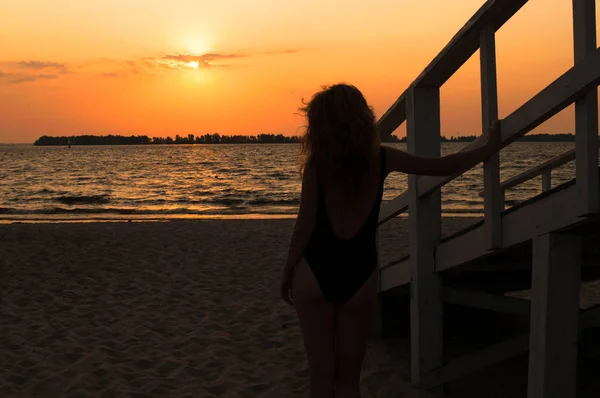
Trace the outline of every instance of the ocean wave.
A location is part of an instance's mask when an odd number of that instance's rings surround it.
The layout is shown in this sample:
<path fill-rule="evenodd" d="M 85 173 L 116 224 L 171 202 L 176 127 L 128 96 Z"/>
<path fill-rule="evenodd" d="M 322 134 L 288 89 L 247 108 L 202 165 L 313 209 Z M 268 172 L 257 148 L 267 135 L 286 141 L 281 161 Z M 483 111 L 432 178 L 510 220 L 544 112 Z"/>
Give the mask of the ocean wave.
<path fill-rule="evenodd" d="M 277 200 L 265 199 L 256 199 L 254 200 L 250 200 L 245 204 L 256 206 L 267 206 L 271 205 L 276 206 L 295 206 L 293 207 L 299 206 L 300 203 L 299 199 L 281 199 Z"/>
<path fill-rule="evenodd" d="M 297 205 L 291 205 L 292 201 L 264 201 L 266 202 L 252 203 L 223 207 L 207 206 L 203 209 L 182 207 L 150 209 L 141 207 L 83 207 L 79 208 L 47 207 L 31 209 L 2 207 L 0 210 L 0 215 L 93 215 L 109 214 L 122 215 L 157 215 L 161 214 L 174 215 L 232 214 L 252 214 L 256 213 L 265 214 L 295 214 L 298 209 Z M 452 208 L 441 210 L 445 214 L 483 214 L 483 208 Z"/>
<path fill-rule="evenodd" d="M 106 195 L 65 195 L 63 196 L 55 197 L 54 200 L 61 203 L 66 204 L 105 204 L 110 202 L 110 198 Z"/>
<path fill-rule="evenodd" d="M 442 209 L 442 213 L 449 214 L 481 214 L 485 213 L 483 208 L 476 207 L 478 208 L 444 208 Z"/>
<path fill-rule="evenodd" d="M 480 206 L 483 204 L 483 200 L 472 200 L 468 198 L 452 199 L 447 199 L 445 197 L 442 203 L 442 207 L 450 205 L 455 206 L 459 205 L 471 207 L 475 207 Z"/>
<path fill-rule="evenodd" d="M 11 216 L 44 215 L 80 215 L 84 216 L 89 215 L 129 215 L 133 216 L 138 215 L 210 215 L 231 214 L 236 215 L 259 214 L 294 214 L 297 210 L 293 208 L 278 208 L 265 211 L 258 210 L 252 211 L 247 207 L 240 208 L 234 207 L 226 209 L 206 209 L 200 210 L 185 208 L 159 209 L 111 208 L 84 208 L 72 209 L 57 207 L 47 207 L 49 208 L 31 209 L 0 208 L 0 215 Z"/>
<path fill-rule="evenodd" d="M 31 194 L 47 194 L 58 193 L 61 191 L 57 191 L 50 188 L 42 188 L 42 189 L 35 191 Z"/>
<path fill-rule="evenodd" d="M 267 174 L 266 177 L 278 180 L 284 180 L 288 178 L 289 177 L 285 174 L 276 172 L 278 173 L 275 173 Z"/>

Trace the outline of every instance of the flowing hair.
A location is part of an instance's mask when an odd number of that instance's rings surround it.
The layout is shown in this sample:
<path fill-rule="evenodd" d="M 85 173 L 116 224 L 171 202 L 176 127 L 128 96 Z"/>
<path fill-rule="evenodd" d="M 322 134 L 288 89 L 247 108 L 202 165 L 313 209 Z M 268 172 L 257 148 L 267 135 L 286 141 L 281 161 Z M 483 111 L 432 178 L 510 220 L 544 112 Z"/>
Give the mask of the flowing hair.
<path fill-rule="evenodd" d="M 315 168 L 321 181 L 339 181 L 346 192 L 353 194 L 361 181 L 373 166 L 376 154 L 374 150 L 380 142 L 375 123 L 375 115 L 362 94 L 355 86 L 344 84 L 337 84 L 330 86 L 324 86 L 321 91 L 317 92 L 308 103 L 303 102 L 304 106 L 299 109 L 306 115 L 307 123 L 306 130 L 301 142 L 301 152 L 303 160 L 301 169 L 302 173 L 308 166 Z"/>

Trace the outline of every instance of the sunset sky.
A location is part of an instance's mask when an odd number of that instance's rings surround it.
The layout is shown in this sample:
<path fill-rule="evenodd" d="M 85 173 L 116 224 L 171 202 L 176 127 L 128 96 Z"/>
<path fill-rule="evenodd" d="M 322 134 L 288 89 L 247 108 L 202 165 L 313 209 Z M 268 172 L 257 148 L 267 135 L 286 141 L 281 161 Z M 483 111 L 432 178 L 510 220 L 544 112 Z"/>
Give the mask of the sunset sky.
<path fill-rule="evenodd" d="M 322 85 L 343 81 L 357 85 L 380 116 L 485 1 L 481 0 L 326 0 L 220 0 L 85 0 L 17 0 L 0 2 L 0 142 L 32 142 L 41 135 L 114 134 L 165 136 L 212 133 L 231 134 L 283 133 L 290 136 L 301 132 L 303 119 L 295 114 L 302 98 L 308 98 Z M 497 33 L 498 80 L 501 118 L 507 115 L 573 65 L 571 0 L 532 0 Z M 473 134 L 481 131 L 478 52 L 442 89 L 442 133 L 446 135 Z M 535 130 L 542 132 L 573 132 L 573 111 L 567 110 Z"/>

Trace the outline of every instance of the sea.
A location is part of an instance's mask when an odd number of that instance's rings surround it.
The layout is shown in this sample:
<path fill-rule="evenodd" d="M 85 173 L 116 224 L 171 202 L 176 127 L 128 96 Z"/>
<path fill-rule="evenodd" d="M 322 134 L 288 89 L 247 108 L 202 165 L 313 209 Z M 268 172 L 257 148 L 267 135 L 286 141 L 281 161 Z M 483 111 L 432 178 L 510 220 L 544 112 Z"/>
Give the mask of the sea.
<path fill-rule="evenodd" d="M 74 146 L 70 148 L 62 146 L 0 145 L 0 222 L 29 221 L 83 221 L 158 220 L 188 218 L 292 218 L 298 211 L 301 183 L 299 171 L 300 159 L 300 146 L 296 144 L 221 144 L 215 145 Z M 483 189 L 483 168 L 479 165 L 442 188 L 442 212 L 450 216 L 482 216 L 483 200 L 477 193 Z M 516 142 L 502 150 L 500 156 L 502 181 L 574 147 L 574 143 L 544 143 Z M 510 207 L 541 192 L 541 176 L 506 191 L 506 206 Z M 392 173 L 385 182 L 384 202 L 391 200 L 407 189 L 407 176 L 401 173 Z M 552 180 L 553 187 L 575 177 L 574 161 L 553 171 Z M 460 150 L 467 143 L 442 143 L 442 155 Z M 384 145 L 406 149 L 406 143 L 393 143 Z"/>

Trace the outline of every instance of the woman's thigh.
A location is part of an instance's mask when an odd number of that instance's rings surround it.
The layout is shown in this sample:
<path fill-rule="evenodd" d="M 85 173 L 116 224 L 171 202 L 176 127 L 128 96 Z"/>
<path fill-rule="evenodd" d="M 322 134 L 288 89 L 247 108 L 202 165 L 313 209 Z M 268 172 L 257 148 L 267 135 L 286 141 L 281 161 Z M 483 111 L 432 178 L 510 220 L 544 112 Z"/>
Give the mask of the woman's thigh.
<path fill-rule="evenodd" d="M 337 327 L 338 358 L 340 365 L 345 364 L 353 369 L 358 372 L 364 358 L 368 341 L 374 322 L 378 305 L 377 296 L 377 282 L 378 272 L 376 269 L 365 283 L 354 295 L 351 299 L 337 307 L 337 317 L 336 321 Z"/>
<path fill-rule="evenodd" d="M 306 261 L 302 259 L 296 267 L 294 272 L 292 292 L 292 299 L 298 316 L 311 371 L 335 375 L 335 333 L 336 325 L 335 306 L 324 298 L 317 280 Z"/>

